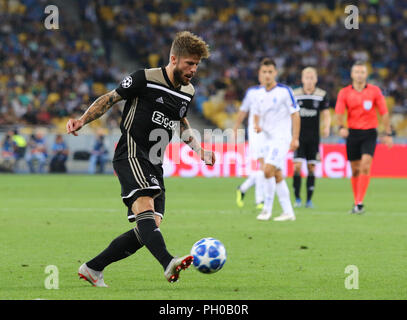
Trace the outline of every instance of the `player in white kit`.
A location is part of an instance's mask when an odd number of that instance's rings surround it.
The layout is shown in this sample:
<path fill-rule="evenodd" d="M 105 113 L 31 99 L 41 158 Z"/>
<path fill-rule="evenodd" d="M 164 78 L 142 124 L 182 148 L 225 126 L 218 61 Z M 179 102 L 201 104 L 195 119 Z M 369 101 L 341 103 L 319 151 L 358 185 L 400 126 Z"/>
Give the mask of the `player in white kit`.
<path fill-rule="evenodd" d="M 280 221 L 295 220 L 295 215 L 292 206 L 290 198 L 289 190 L 283 176 L 276 173 L 282 169 L 288 150 L 295 151 L 299 145 L 300 121 L 299 108 L 292 91 L 290 87 L 276 82 L 277 70 L 274 62 L 269 66 L 271 75 L 271 79 L 265 86 L 264 92 L 256 97 L 254 108 L 254 121 L 255 131 L 264 133 L 265 142 L 262 152 L 264 155 L 264 172 L 265 180 L 264 184 L 265 194 L 264 207 L 261 213 L 256 218 L 260 220 L 269 220 L 272 215 L 272 210 L 275 193 L 277 192 L 279 196 L 280 204 L 283 210 L 283 214 L 273 220 Z"/>
<path fill-rule="evenodd" d="M 257 170 L 251 170 L 247 179 L 237 188 L 236 195 L 236 202 L 238 207 L 241 208 L 245 205 L 243 199 L 246 193 L 251 187 L 255 185 L 255 200 L 257 209 L 262 209 L 264 200 L 264 178 L 263 167 L 264 165 L 263 156 L 261 152 L 262 145 L 264 141 L 263 137 L 263 133 L 257 133 L 254 129 L 254 119 L 253 106 L 257 96 L 263 92 L 264 92 L 265 72 L 266 68 L 264 66 L 265 59 L 260 64 L 258 75 L 258 78 L 260 85 L 251 87 L 247 90 L 238 114 L 236 122 L 233 129 L 234 131 L 235 137 L 237 137 L 237 131 L 240 126 L 246 117 L 248 116 L 248 133 L 249 155 L 250 161 L 255 159 L 258 163 Z"/>

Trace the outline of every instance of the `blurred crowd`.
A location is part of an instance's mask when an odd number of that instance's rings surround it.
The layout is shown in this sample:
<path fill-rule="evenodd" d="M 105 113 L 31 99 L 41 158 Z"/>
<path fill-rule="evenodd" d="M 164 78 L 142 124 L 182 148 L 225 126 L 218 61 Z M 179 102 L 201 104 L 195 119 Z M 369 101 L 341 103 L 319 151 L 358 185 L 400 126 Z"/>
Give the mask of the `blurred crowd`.
<path fill-rule="evenodd" d="M 116 85 L 119 72 L 106 57 L 104 46 L 97 37 L 87 38 L 81 27 L 70 23 L 64 23 L 63 15 L 60 15 L 60 24 L 64 26 L 57 30 L 48 30 L 44 28 L 44 8 L 48 4 L 44 1 L 30 0 L 20 0 L 18 1 L 0 1 L 0 62 L 1 66 L 0 79 L 0 125 L 12 124 L 43 125 L 51 124 L 53 119 L 64 117 L 75 112 L 80 113 L 91 102 L 106 91 L 106 87 L 112 87 Z"/>
<path fill-rule="evenodd" d="M 197 81 L 197 100 L 206 99 L 221 89 L 226 89 L 226 99 L 241 100 L 246 89 L 250 86 L 256 84 L 256 70 L 260 59 L 265 56 L 274 57 L 280 70 L 279 81 L 295 86 L 300 85 L 300 70 L 306 66 L 318 67 L 320 84 L 329 92 L 333 106 L 338 90 L 349 83 L 349 68 L 355 60 L 366 60 L 369 64 L 371 73 L 370 80 L 380 86 L 386 95 L 394 98 L 393 104 L 401 111 L 407 111 L 407 76 L 407 57 L 404 53 L 407 49 L 407 2 L 399 1 L 380 1 L 372 0 L 358 1 L 359 17 L 359 29 L 345 29 L 344 20 L 348 16 L 344 13 L 345 1 L 309 1 L 203 0 L 192 1 L 178 0 L 167 0 L 137 1 L 115 0 L 93 1 L 89 0 L 87 6 L 101 13 L 101 22 L 108 31 L 107 36 L 115 37 L 120 40 L 134 59 L 145 65 L 152 67 L 165 64 L 168 60 L 168 50 L 174 33 L 179 30 L 188 29 L 202 36 L 211 45 L 212 55 L 208 61 L 202 63 Z"/>
<path fill-rule="evenodd" d="M 45 131 L 41 129 L 37 129 L 34 133 L 27 138 L 20 133 L 18 129 L 8 131 L 0 142 L 0 172 L 7 172 L 14 173 L 25 172 L 21 163 L 25 162 L 30 173 L 64 173 L 68 172 L 66 163 L 70 154 L 68 146 L 61 134 L 57 134 L 49 147 L 45 138 Z M 108 148 L 105 142 L 105 135 L 100 133 L 96 135 L 92 149 L 89 151 L 85 150 L 75 152 L 72 156 L 73 160 L 84 160 L 88 161 L 88 174 L 104 173 L 106 164 L 110 160 L 108 154 Z"/>
<path fill-rule="evenodd" d="M 128 0 L 81 0 L 78 6 L 80 13 L 79 17 L 88 31 L 97 23 L 102 33 L 102 37 L 84 38 L 85 32 L 74 25 L 65 26 L 57 32 L 44 30 L 40 20 L 44 2 L 31 0 L 9 0 L 26 8 L 7 12 L 0 11 L 0 62 L 2 66 L 0 77 L 0 124 L 20 122 L 48 124 L 54 117 L 62 117 L 75 111 L 79 112 L 105 90 L 116 86 L 122 74 L 111 62 L 111 42 L 116 41 L 123 45 L 129 57 L 141 67 L 154 67 L 167 64 L 170 44 L 176 31 L 187 29 L 203 37 L 211 45 L 211 58 L 201 63 L 198 77 L 194 81 L 196 88 L 195 109 L 205 115 L 204 105 L 207 100 L 222 90 L 225 103 L 222 112 L 231 115 L 235 114 L 247 88 L 257 83 L 257 68 L 260 59 L 266 56 L 273 57 L 280 72 L 279 81 L 295 87 L 300 85 L 300 70 L 306 66 L 316 66 L 319 73 L 319 85 L 328 92 L 333 107 L 338 90 L 349 83 L 350 67 L 355 60 L 366 60 L 370 70 L 370 82 L 379 85 L 388 99 L 390 109 L 396 113 L 407 113 L 407 2 L 394 0 L 384 1 L 372 0 L 358 1 L 359 17 L 359 29 L 346 29 L 343 21 L 348 16 L 344 13 L 345 1 L 336 0 L 324 1 L 236 0 L 159 0 L 132 1 Z M 116 126 L 121 111 L 117 108 L 109 114 L 109 124 Z"/>

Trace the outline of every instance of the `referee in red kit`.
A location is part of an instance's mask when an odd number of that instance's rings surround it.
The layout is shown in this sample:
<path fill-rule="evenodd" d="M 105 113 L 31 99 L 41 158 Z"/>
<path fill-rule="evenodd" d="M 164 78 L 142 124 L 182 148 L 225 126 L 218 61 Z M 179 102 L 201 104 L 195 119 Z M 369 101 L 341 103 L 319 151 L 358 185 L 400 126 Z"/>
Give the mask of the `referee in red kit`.
<path fill-rule="evenodd" d="M 379 87 L 367 83 L 368 72 L 367 67 L 363 62 L 357 62 L 352 66 L 351 73 L 352 84 L 340 90 L 338 94 L 335 110 L 339 127 L 339 135 L 346 140 L 346 148 L 348 160 L 350 161 L 352 172 L 351 182 L 354 196 L 354 203 L 351 213 L 362 214 L 364 211 L 363 201 L 370 181 L 370 170 L 376 146 L 378 120 L 376 110 L 380 113 L 385 130 L 384 143 L 389 147 L 393 145 L 392 133 L 388 111 L 384 97 Z M 347 128 L 345 125 L 345 110 L 347 110 Z"/>

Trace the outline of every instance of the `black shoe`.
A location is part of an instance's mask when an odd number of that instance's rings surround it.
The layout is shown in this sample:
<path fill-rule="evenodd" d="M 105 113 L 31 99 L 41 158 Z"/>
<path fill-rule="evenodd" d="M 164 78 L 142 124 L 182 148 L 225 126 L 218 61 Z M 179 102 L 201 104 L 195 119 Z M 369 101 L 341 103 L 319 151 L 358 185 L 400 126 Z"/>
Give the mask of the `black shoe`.
<path fill-rule="evenodd" d="M 365 213 L 364 206 L 363 204 L 358 204 L 357 207 L 358 208 L 358 212 L 356 213 L 361 214 Z"/>
<path fill-rule="evenodd" d="M 359 205 L 354 205 L 351 210 L 350 213 L 353 214 L 363 214 L 365 212 L 364 207 L 364 205 L 362 204 L 357 204 Z"/>

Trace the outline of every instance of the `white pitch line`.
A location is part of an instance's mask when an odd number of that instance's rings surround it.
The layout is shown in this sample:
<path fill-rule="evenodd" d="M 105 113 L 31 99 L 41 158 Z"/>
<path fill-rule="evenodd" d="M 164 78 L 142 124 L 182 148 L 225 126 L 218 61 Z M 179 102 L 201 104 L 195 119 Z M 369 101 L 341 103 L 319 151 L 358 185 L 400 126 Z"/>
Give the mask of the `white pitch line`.
<path fill-rule="evenodd" d="M 116 212 L 120 211 L 120 209 L 116 209 L 96 208 L 83 208 L 79 207 L 75 208 L 60 208 L 62 207 L 54 208 L 47 207 L 45 208 L 30 208 L 30 211 L 39 211 L 44 212 L 42 211 L 62 212 L 60 211 L 67 212 L 93 212 L 91 211 L 100 212 Z M 13 211 L 20 210 L 20 208 L 0 208 L 0 211 Z"/>

